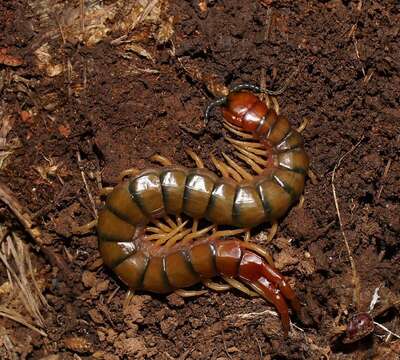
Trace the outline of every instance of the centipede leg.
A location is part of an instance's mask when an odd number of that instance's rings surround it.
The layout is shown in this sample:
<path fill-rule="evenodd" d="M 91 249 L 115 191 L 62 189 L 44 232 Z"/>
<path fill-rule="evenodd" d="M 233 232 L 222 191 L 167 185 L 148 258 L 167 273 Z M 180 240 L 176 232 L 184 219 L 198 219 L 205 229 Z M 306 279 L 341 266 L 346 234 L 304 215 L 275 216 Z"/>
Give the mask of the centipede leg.
<path fill-rule="evenodd" d="M 220 292 L 229 290 L 232 287 L 228 284 L 219 284 L 212 281 L 208 279 L 203 279 L 202 282 L 205 286 L 212 290 Z"/>
<path fill-rule="evenodd" d="M 280 113 L 280 107 L 278 102 L 276 98 L 275 97 L 271 97 L 271 102 L 272 100 L 273 107 L 277 115 L 281 114 Z"/>
<path fill-rule="evenodd" d="M 175 228 L 178 226 L 169 216 L 166 216 L 163 218 L 166 223 L 172 228 L 174 229 Z"/>
<path fill-rule="evenodd" d="M 196 233 L 198 228 L 198 225 L 199 223 L 197 219 L 195 219 L 193 220 L 192 229 L 192 233 Z"/>
<path fill-rule="evenodd" d="M 188 244 L 191 240 L 205 235 L 209 232 L 214 228 L 214 225 L 209 225 L 211 226 L 207 227 L 195 232 L 192 232 L 186 235 L 182 240 L 181 244 L 183 245 Z"/>
<path fill-rule="evenodd" d="M 114 188 L 112 187 L 104 187 L 100 189 L 99 195 L 102 196 L 106 196 L 112 192 Z"/>
<path fill-rule="evenodd" d="M 243 247 L 252 251 L 258 254 L 264 258 L 268 263 L 270 266 L 274 267 L 274 263 L 273 259 L 271 255 L 268 251 L 261 247 L 256 244 L 249 242 L 244 242 L 243 245 Z"/>
<path fill-rule="evenodd" d="M 119 175 L 119 180 L 122 181 L 126 177 L 131 177 L 136 175 L 139 174 L 140 170 L 136 168 L 132 168 L 122 171 Z"/>
<path fill-rule="evenodd" d="M 301 305 L 295 293 L 291 287 L 284 278 L 274 267 L 264 263 L 263 269 L 262 267 L 262 272 L 266 279 L 272 283 L 282 294 L 285 298 L 290 302 L 293 309 L 296 313 L 300 313 Z"/>
<path fill-rule="evenodd" d="M 224 178 L 231 178 L 231 174 L 229 170 L 227 165 L 222 162 L 218 160 L 217 160 L 212 154 L 211 159 L 214 165 L 221 173 Z M 238 181 L 238 183 L 241 179 L 240 175 L 235 172 L 235 176 L 232 176 L 234 180 Z M 237 178 L 235 177 L 237 174 Z"/>
<path fill-rule="evenodd" d="M 224 127 L 229 131 L 238 136 L 242 138 L 249 139 L 253 139 L 253 135 L 239 130 L 237 129 L 239 128 L 235 127 L 224 120 Z"/>
<path fill-rule="evenodd" d="M 242 229 L 226 230 L 217 231 L 213 233 L 211 238 L 214 239 L 218 239 L 218 238 L 234 236 L 242 233 L 248 231 L 247 227 L 246 229 Z"/>
<path fill-rule="evenodd" d="M 309 169 L 307 173 L 307 174 L 310 179 L 312 184 L 315 185 L 319 182 L 318 181 L 317 177 L 314 172 L 310 169 Z"/>
<path fill-rule="evenodd" d="M 297 209 L 301 209 L 304 205 L 305 198 L 304 195 L 301 195 L 299 199 L 299 202 L 296 207 Z"/>
<path fill-rule="evenodd" d="M 283 329 L 285 334 L 289 334 L 290 326 L 289 310 L 285 298 L 291 301 L 294 310 L 296 311 L 300 310 L 300 305 L 293 291 L 278 272 L 264 261 L 256 254 L 250 251 L 245 250 L 239 266 L 239 278 L 264 298 L 275 306 L 281 318 Z"/>
<path fill-rule="evenodd" d="M 197 167 L 200 168 L 204 168 L 204 164 L 200 157 L 192 150 L 188 148 L 184 150 L 195 162 Z"/>
<path fill-rule="evenodd" d="M 307 126 L 309 122 L 309 121 L 307 118 L 303 118 L 303 121 L 302 122 L 296 130 L 297 132 L 301 133 Z"/>
<path fill-rule="evenodd" d="M 203 295 L 207 293 L 207 290 L 192 290 L 178 289 L 173 292 L 182 297 L 194 297 Z"/>
<path fill-rule="evenodd" d="M 72 233 L 75 234 L 85 234 L 91 232 L 97 225 L 97 219 L 95 219 L 88 223 L 81 226 L 76 227 L 72 229 Z"/>
<path fill-rule="evenodd" d="M 275 220 L 274 219 L 271 223 L 271 227 L 269 233 L 267 237 L 267 243 L 270 243 L 272 241 L 276 234 L 278 229 L 278 222 Z"/>
<path fill-rule="evenodd" d="M 163 166 L 171 166 L 172 164 L 172 162 L 167 158 L 159 154 L 156 154 L 150 157 L 151 162 L 152 161 L 160 163 Z"/>
<path fill-rule="evenodd" d="M 249 181 L 253 179 L 253 176 L 249 173 L 242 167 L 235 162 L 227 155 L 223 152 L 222 154 L 226 161 L 228 162 L 229 166 L 230 167 L 236 171 L 242 178 Z"/>
<path fill-rule="evenodd" d="M 231 287 L 235 288 L 240 291 L 252 297 L 256 297 L 259 296 L 258 293 L 255 292 L 249 289 L 243 284 L 237 280 L 227 277 L 223 277 L 224 281 L 226 281 Z"/>

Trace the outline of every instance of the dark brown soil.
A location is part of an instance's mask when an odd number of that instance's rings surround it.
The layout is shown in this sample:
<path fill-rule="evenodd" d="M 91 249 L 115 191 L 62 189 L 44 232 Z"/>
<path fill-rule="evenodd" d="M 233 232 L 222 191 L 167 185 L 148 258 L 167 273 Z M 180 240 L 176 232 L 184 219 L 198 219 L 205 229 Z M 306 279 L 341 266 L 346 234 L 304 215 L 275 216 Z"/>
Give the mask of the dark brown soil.
<path fill-rule="evenodd" d="M 161 7 L 163 21 L 173 16 L 174 35 L 164 43 L 154 40 L 158 25 L 144 22 L 128 33 L 114 28 L 129 9 L 129 1 L 106 23 L 113 31 L 96 44 L 73 40 L 68 34 L 48 36 L 50 25 L 58 32 L 56 19 L 61 16 L 56 5 L 48 23 L 41 23 L 39 1 L 5 1 L 0 2 L 0 48 L 24 61 L 21 66 L 0 65 L 0 107 L 14 119 L 9 137 L 20 139 L 22 146 L 15 150 L 0 176 L 24 207 L 33 214 L 48 248 L 66 262 L 68 270 L 62 271 L 40 251 L 34 253 L 34 264 L 44 284 L 43 293 L 52 308 L 44 312 L 48 337 L 44 338 L 10 320 L 0 319 L 0 324 L 9 331 L 15 343 L 23 342 L 28 350 L 19 354 L 21 358 L 38 359 L 55 354 L 60 359 L 399 359 L 400 341 L 379 327 L 358 342 L 344 344 L 344 328 L 354 314 L 368 311 L 374 292 L 378 287 L 380 299 L 371 313 L 376 322 L 399 335 L 400 259 L 400 125 L 400 66 L 399 35 L 400 9 L 397 1 L 199 1 L 173 1 Z M 194 166 L 183 151 L 188 146 L 200 154 L 212 170 L 208 154 L 224 146 L 217 117 L 203 134 L 195 135 L 181 129 L 180 125 L 201 128 L 203 109 L 215 98 L 212 93 L 217 85 L 230 87 L 245 82 L 258 84 L 264 71 L 268 88 L 277 89 L 289 79 L 289 86 L 278 99 L 283 113 L 297 126 L 306 118 L 310 120 L 303 134 L 317 183 L 306 182 L 304 208 L 293 208 L 280 224 L 278 233 L 269 248 L 279 268 L 292 282 L 305 308 L 304 320 L 293 319 L 297 327 L 287 339 L 282 336 L 280 322 L 268 313 L 256 314 L 273 308 L 259 298 L 251 299 L 236 291 L 208 294 L 192 299 L 138 293 L 123 310 L 127 289 L 100 263 L 95 236 L 72 236 L 72 229 L 93 220 L 94 212 L 81 175 L 82 169 L 93 197 L 98 197 L 96 174 L 100 173 L 103 186 L 115 185 L 120 171 L 133 166 L 141 168 L 151 165 L 149 156 L 159 153 L 187 166 Z M 335 185 L 343 226 L 360 280 L 360 296 L 354 298 L 354 279 L 333 196 L 332 174 L 339 158 L 349 151 L 335 172 Z M 129 60 L 113 41 L 124 34 L 137 37 L 138 44 L 150 54 L 153 60 L 132 53 Z M 45 67 L 39 67 L 34 52 L 47 41 L 53 64 L 62 64 L 62 72 L 50 77 Z M 8 225 L 22 233 L 23 229 L 7 207 L 3 207 L 1 215 Z M 79 0 L 63 5 L 79 9 Z M 208 2 L 208 10 L 202 12 L 198 6 Z M 52 172 L 48 170 L 51 165 L 59 166 Z M 256 232 L 269 229 L 267 224 Z"/>

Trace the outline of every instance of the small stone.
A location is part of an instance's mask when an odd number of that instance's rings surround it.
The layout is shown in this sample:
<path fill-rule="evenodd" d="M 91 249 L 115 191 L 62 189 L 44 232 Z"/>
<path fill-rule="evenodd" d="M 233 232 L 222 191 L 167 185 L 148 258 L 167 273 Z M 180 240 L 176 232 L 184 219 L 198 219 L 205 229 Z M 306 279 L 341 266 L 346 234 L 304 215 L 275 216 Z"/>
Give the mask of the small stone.
<path fill-rule="evenodd" d="M 92 309 L 88 311 L 89 315 L 94 322 L 98 324 L 103 323 L 104 323 L 104 319 L 103 317 L 98 310 L 94 309 Z"/>
<path fill-rule="evenodd" d="M 91 342 L 90 342 L 86 339 L 82 337 L 72 337 L 64 339 L 64 343 L 65 347 L 70 350 L 79 353 L 84 353 L 91 352 L 92 346 Z"/>
<path fill-rule="evenodd" d="M 84 271 L 83 275 L 82 276 L 82 281 L 85 287 L 89 288 L 93 287 L 96 283 L 97 280 L 96 277 L 95 273 L 87 271 Z"/>

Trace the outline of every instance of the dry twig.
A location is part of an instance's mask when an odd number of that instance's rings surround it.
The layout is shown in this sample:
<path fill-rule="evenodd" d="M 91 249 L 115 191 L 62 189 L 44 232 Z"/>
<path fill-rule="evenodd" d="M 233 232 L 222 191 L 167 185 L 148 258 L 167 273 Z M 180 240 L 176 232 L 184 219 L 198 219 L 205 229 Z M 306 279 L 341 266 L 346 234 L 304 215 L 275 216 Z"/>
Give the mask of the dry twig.
<path fill-rule="evenodd" d="M 15 197 L 12 193 L 10 189 L 4 184 L 0 182 L 0 200 L 7 205 L 12 212 L 17 218 L 34 241 L 39 247 L 42 252 L 48 259 L 52 264 L 57 266 L 61 270 L 63 274 L 69 274 L 69 269 L 65 261 L 48 247 L 45 246 L 45 242 L 43 241 L 42 234 L 38 226 L 36 226 L 32 220 L 32 216 L 29 211 L 23 208 L 23 207 Z"/>
<path fill-rule="evenodd" d="M 360 140 L 347 152 L 339 158 L 338 162 L 335 165 L 332 174 L 331 181 L 332 191 L 340 228 L 344 241 L 348 254 L 351 266 L 352 271 L 354 291 L 353 294 L 353 301 L 357 309 L 358 309 L 360 302 L 360 280 L 352 254 L 347 238 L 345 233 L 341 214 L 337 196 L 336 194 L 335 181 L 336 170 L 340 167 L 342 161 L 358 147 L 365 136 L 362 136 Z"/>
<path fill-rule="evenodd" d="M 15 321 L 37 332 L 43 336 L 48 336 L 42 329 L 45 327 L 44 319 L 40 311 L 41 306 L 49 307 L 40 290 L 35 278 L 32 265 L 27 247 L 20 238 L 13 234 L 7 236 L 2 242 L 0 250 L 0 260 L 4 265 L 7 271 L 7 274 L 11 288 L 10 294 L 5 301 L 0 306 L 0 315 Z M 29 315 L 38 326 L 35 326 L 16 310 L 11 307 L 15 307 L 15 303 L 21 303 Z"/>

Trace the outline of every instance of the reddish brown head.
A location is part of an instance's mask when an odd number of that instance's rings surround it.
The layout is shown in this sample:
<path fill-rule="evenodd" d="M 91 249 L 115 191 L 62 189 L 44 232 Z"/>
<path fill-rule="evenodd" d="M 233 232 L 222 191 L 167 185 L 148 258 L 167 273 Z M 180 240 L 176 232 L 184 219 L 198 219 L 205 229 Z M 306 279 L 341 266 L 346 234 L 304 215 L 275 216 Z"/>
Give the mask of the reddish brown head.
<path fill-rule="evenodd" d="M 261 120 L 266 114 L 268 110 L 267 106 L 255 94 L 245 91 L 241 91 L 237 92 L 233 92 L 229 94 L 226 100 L 226 105 L 222 109 L 224 119 L 231 124 L 239 127 L 246 131 L 255 131 L 259 125 Z"/>

